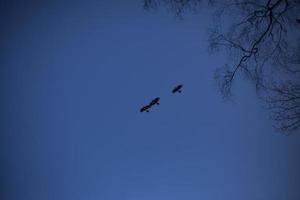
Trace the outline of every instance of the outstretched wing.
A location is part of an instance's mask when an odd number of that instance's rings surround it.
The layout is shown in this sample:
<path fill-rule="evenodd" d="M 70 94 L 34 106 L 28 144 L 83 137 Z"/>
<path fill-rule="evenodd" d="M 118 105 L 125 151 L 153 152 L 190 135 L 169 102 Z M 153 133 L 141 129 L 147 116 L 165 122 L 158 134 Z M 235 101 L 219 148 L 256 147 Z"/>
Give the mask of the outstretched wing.
<path fill-rule="evenodd" d="M 158 97 L 154 99 L 150 102 L 149 106 L 152 106 L 156 104 L 159 105 L 159 102 L 160 98 Z"/>
<path fill-rule="evenodd" d="M 144 112 L 145 110 L 145 108 L 143 106 L 140 110 L 140 112 Z"/>
<path fill-rule="evenodd" d="M 175 93 L 177 91 L 177 87 L 175 87 L 172 91 L 172 93 Z"/>
<path fill-rule="evenodd" d="M 145 106 L 140 109 L 140 112 L 145 112 L 143 111 L 149 112 L 149 110 L 147 110 L 151 107 L 148 105 Z"/>

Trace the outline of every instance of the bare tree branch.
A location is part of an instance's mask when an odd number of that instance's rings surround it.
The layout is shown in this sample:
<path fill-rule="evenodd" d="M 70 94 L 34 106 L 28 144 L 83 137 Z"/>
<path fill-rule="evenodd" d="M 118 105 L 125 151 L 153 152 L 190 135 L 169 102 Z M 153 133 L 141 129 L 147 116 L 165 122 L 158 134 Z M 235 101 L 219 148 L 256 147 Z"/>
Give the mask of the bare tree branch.
<path fill-rule="evenodd" d="M 224 98 L 230 97 L 232 93 L 232 87 L 238 74 L 243 74 L 255 83 L 258 94 L 264 96 L 262 98 L 270 110 L 272 119 L 274 120 L 276 128 L 284 132 L 299 130 L 300 124 L 299 96 L 300 90 L 300 1 L 298 0 L 211 0 L 212 7 L 215 11 L 215 23 L 222 23 L 224 19 L 228 19 L 225 24 L 229 21 L 231 25 L 224 30 L 217 26 L 211 31 L 209 42 L 210 49 L 216 49 L 225 48 L 232 58 L 232 63 L 227 63 L 222 67 L 216 70 L 215 77 L 219 84 L 221 93 Z M 144 0 L 145 5 L 145 9 L 152 9 L 162 5 L 168 8 L 177 16 L 182 16 L 186 11 L 190 11 L 201 6 L 202 0 Z"/>

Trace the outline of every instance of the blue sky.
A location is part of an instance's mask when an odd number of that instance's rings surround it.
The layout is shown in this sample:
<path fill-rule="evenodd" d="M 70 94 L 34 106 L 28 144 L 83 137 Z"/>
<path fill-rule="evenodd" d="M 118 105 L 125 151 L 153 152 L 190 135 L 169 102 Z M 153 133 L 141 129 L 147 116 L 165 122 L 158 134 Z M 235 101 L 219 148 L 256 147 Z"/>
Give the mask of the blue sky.
<path fill-rule="evenodd" d="M 46 200 L 50 199 L 63 200 L 115 200 L 119 199 L 138 200 L 194 199 L 217 200 L 283 199 L 296 200 L 300 198 L 299 186 L 300 182 L 300 134 L 295 134 L 288 137 L 274 131 L 268 117 L 249 82 L 241 80 L 234 87 L 234 102 L 223 102 L 213 78 L 213 71 L 224 64 L 227 58 L 220 54 L 209 54 L 207 50 L 208 27 L 212 25 L 206 11 L 196 15 L 188 15 L 182 20 L 175 20 L 171 14 L 161 10 L 155 13 L 148 13 L 143 10 L 141 1 L 70 1 L 27 2 L 14 0 L 1 3 L 1 88 L 1 156 L 0 175 L 3 200 Z M 161 97 L 161 105 L 155 107 L 148 113 L 140 113 L 139 108 L 157 96 Z M 184 93 L 173 95 L 170 91 L 178 82 L 184 85 Z"/>

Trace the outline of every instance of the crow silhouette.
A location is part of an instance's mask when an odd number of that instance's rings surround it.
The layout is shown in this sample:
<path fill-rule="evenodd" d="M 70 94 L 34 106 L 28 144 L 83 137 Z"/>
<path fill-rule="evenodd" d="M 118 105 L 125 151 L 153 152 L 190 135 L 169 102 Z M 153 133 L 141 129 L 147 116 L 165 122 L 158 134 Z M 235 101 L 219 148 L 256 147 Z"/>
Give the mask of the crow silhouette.
<path fill-rule="evenodd" d="M 159 102 L 160 98 L 158 97 L 156 97 L 156 98 L 152 100 L 149 104 L 150 108 L 151 107 L 154 105 L 160 105 Z"/>
<path fill-rule="evenodd" d="M 300 19 L 296 19 L 296 20 L 300 25 Z"/>
<path fill-rule="evenodd" d="M 140 109 L 140 112 L 146 112 L 144 111 L 149 112 L 149 110 L 151 106 L 149 105 L 147 105 L 143 107 Z"/>
<path fill-rule="evenodd" d="M 179 85 L 177 85 L 172 91 L 173 94 L 177 92 L 180 93 L 183 91 L 181 90 L 183 86 L 182 84 Z"/>

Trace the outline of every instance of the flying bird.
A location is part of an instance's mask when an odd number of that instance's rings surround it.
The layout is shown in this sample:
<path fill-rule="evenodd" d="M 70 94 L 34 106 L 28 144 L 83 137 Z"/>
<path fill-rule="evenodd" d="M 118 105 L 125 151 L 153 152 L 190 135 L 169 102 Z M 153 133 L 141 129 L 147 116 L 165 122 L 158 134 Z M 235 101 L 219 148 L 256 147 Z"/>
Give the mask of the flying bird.
<path fill-rule="evenodd" d="M 183 86 L 182 84 L 179 85 L 177 85 L 172 91 L 173 94 L 177 92 L 180 93 L 183 91 L 181 90 Z"/>
<path fill-rule="evenodd" d="M 146 112 L 144 111 L 149 112 L 149 110 L 151 106 L 149 105 L 147 105 L 143 107 L 140 109 L 140 112 Z"/>
<path fill-rule="evenodd" d="M 158 97 L 157 97 L 151 101 L 149 105 L 150 107 L 154 105 L 160 105 L 159 102 L 160 98 Z"/>

